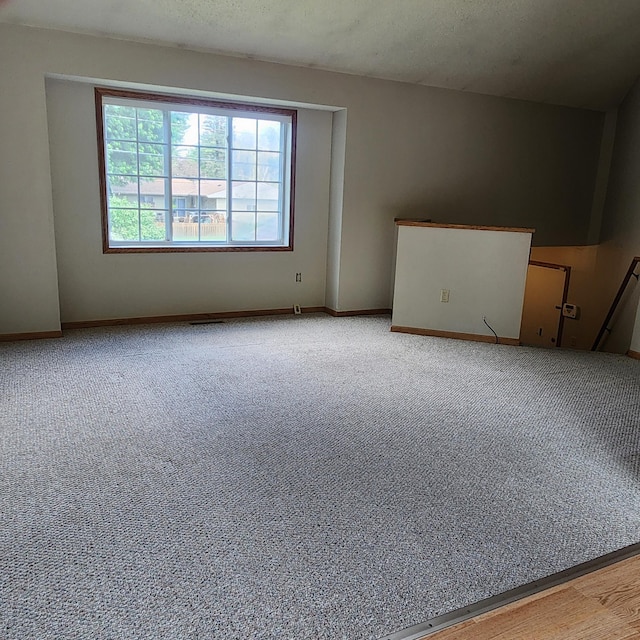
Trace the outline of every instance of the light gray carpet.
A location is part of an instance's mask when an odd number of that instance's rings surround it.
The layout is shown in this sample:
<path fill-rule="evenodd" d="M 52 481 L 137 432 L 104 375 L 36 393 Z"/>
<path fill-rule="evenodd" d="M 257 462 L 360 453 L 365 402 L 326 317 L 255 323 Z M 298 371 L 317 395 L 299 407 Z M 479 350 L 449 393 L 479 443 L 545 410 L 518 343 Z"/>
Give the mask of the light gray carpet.
<path fill-rule="evenodd" d="M 70 331 L 60 340 L 0 344 L 0 636 L 3 640 L 102 639 L 375 639 L 640 540 L 640 362 L 613 355 L 509 347 L 389 333 L 389 318 L 332 318 L 320 315 L 234 321 L 208 325 L 173 325 Z"/>

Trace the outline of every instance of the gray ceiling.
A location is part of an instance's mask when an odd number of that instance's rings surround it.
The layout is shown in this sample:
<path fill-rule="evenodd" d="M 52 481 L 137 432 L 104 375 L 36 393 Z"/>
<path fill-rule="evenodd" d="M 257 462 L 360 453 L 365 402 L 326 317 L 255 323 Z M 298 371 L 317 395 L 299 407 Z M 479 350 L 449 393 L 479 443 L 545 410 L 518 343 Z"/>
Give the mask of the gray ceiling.
<path fill-rule="evenodd" d="M 150 41 L 374 77 L 594 109 L 607 109 L 618 105 L 640 71 L 640 0 L 323 0 L 109 0 L 0 0 L 0 21 Z"/>

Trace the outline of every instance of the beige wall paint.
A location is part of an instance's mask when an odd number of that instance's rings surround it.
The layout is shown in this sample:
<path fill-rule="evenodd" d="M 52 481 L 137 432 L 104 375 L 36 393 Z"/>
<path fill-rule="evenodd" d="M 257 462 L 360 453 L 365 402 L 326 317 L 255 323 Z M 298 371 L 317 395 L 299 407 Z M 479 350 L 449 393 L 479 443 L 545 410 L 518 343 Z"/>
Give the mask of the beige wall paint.
<path fill-rule="evenodd" d="M 377 92 L 374 99 L 364 91 L 350 105 L 345 178 L 343 252 L 347 251 L 346 268 L 341 269 L 341 306 L 358 308 L 375 299 L 373 306 L 386 306 L 387 296 L 377 283 L 389 283 L 393 253 L 393 217 L 426 218 L 439 222 L 535 228 L 534 245 L 584 244 L 587 239 L 603 119 L 602 114 L 553 107 L 398 84 L 393 92 Z"/>
<path fill-rule="evenodd" d="M 640 81 L 637 81 L 618 110 L 615 141 L 601 234 L 601 245 L 598 252 L 596 289 L 600 306 L 600 314 L 604 317 L 634 256 L 640 256 L 640 183 L 638 179 L 640 172 Z M 629 349 L 631 343 L 637 344 L 638 340 L 636 319 L 640 297 L 640 284 L 633 278 L 611 325 L 613 331 L 603 345 L 603 350 L 622 353 Z"/>
<path fill-rule="evenodd" d="M 95 113 L 93 88 L 90 84 L 49 79 L 47 83 L 47 97 L 60 294 L 62 322 L 112 318 L 142 317 L 158 315 L 286 308 L 294 305 L 317 306 L 324 304 L 330 161 L 331 111 L 298 110 L 298 131 L 295 222 L 295 252 L 112 254 L 102 254 L 99 207 L 97 151 L 95 141 Z M 302 272 L 302 283 L 295 283 L 295 272 Z"/>
<path fill-rule="evenodd" d="M 326 306 L 337 311 L 340 279 L 340 260 L 342 233 L 346 136 L 347 132 L 347 111 L 344 109 L 333 113 L 332 141 L 331 152 L 330 208 L 327 259 L 327 283 L 325 301 Z"/>
<path fill-rule="evenodd" d="M 44 76 L 28 64 L 9 63 L 14 54 L 4 50 L 2 36 L 0 35 L 0 153 L 0 334 L 26 333 L 56 331 L 60 329 L 56 259 L 55 255 L 49 160 L 47 145 L 47 123 L 44 96 Z"/>
<path fill-rule="evenodd" d="M 59 315 L 44 85 L 45 75 L 98 79 L 115 83 L 133 83 L 317 105 L 347 110 L 342 217 L 332 218 L 331 240 L 327 248 L 326 229 L 318 240 L 330 262 L 309 275 L 323 292 L 327 269 L 330 276 L 328 294 L 338 310 L 389 307 L 390 299 L 395 216 L 410 215 L 454 222 L 537 227 L 534 243 L 545 245 L 583 244 L 587 241 L 604 114 L 391 82 L 157 46 L 4 25 L 0 25 L 0 104 L 1 108 L 0 221 L 1 294 L 0 333 L 57 329 Z M 274 299 L 288 299 L 288 273 L 297 270 L 304 242 L 287 263 L 266 262 L 263 256 L 242 258 L 241 273 L 260 273 L 260 287 L 247 286 L 220 298 L 240 309 L 257 308 Z M 158 313 L 187 312 L 206 300 L 167 295 L 177 288 L 175 282 L 146 296 L 146 308 Z M 70 274 L 69 246 L 60 247 L 63 309 L 71 310 L 67 286 L 76 276 Z M 105 299 L 92 305 L 92 313 L 116 315 L 120 292 L 104 287 Z M 196 276 L 208 259 L 180 257 L 176 262 L 184 278 Z M 157 268 L 171 270 L 156 255 L 145 264 L 145 284 Z M 66 179 L 56 183 L 56 203 L 72 200 Z M 297 198 L 300 207 L 311 206 L 319 192 L 315 187 Z M 216 259 L 216 265 L 233 272 L 241 261 L 227 257 Z M 94 278 L 103 277 L 106 256 L 93 259 Z M 84 206 L 86 216 L 97 217 L 94 197 Z M 88 227 L 86 243 L 98 241 Z M 24 221 L 14 216 L 15 210 L 26 211 Z M 121 265 L 139 265 L 128 257 Z M 72 215 L 72 210 L 53 215 Z M 132 310 L 140 303 L 130 300 Z M 297 229 L 296 242 L 303 240 Z"/>

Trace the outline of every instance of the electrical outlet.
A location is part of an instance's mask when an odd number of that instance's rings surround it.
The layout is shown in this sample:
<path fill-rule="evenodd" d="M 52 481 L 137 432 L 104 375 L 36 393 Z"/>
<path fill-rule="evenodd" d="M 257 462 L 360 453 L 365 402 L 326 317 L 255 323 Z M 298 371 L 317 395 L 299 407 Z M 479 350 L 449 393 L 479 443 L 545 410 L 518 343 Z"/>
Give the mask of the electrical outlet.
<path fill-rule="evenodd" d="M 449 302 L 450 290 L 446 289 L 441 289 L 440 294 L 440 302 L 444 303 L 448 303 Z"/>
<path fill-rule="evenodd" d="M 294 314 L 299 315 L 301 314 L 301 308 L 299 304 L 294 304 L 293 306 Z"/>
<path fill-rule="evenodd" d="M 302 281 L 302 276 L 301 272 L 297 272 L 295 278 L 296 283 L 301 283 Z"/>

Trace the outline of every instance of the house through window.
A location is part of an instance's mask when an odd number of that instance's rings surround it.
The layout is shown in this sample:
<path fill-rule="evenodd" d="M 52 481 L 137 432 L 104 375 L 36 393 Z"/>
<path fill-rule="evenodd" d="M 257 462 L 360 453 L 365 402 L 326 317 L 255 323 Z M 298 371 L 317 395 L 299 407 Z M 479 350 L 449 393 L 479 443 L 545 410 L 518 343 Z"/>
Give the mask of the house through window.
<path fill-rule="evenodd" d="M 296 111 L 268 106 L 234 103 L 98 88 L 96 92 L 102 196 L 104 251 L 249 250 L 290 250 L 292 246 Z"/>

